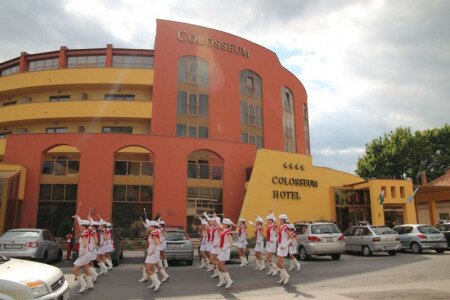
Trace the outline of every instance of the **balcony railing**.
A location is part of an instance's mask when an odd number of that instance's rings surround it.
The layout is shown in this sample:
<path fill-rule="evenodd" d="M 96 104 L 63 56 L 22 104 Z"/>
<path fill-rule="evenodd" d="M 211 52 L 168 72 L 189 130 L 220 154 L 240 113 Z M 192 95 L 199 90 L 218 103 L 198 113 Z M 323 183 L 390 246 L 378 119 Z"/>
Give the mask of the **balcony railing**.
<path fill-rule="evenodd" d="M 116 160 L 114 163 L 114 175 L 131 176 L 153 176 L 154 170 L 153 162 L 145 161 L 134 161 Z"/>
<path fill-rule="evenodd" d="M 201 179 L 222 180 L 223 178 L 223 167 L 221 166 L 205 164 L 194 164 L 190 163 L 189 165 L 188 163 L 187 174 L 188 178 Z"/>
<path fill-rule="evenodd" d="M 78 174 L 79 172 L 79 160 L 70 160 L 63 159 L 59 160 L 44 160 L 42 164 L 42 174 L 49 175 L 71 175 Z"/>

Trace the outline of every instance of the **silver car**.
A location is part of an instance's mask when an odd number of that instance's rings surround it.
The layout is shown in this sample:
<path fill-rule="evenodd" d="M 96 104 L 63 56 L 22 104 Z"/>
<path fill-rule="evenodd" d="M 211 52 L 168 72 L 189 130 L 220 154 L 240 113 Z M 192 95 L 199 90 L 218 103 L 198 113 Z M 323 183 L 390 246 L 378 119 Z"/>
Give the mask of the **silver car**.
<path fill-rule="evenodd" d="M 331 256 L 334 261 L 340 259 L 341 255 L 345 250 L 344 238 L 341 232 L 336 225 L 332 223 L 320 222 L 304 223 L 296 223 L 295 225 L 298 243 L 299 247 L 298 251 L 300 259 L 305 261 L 310 259 L 311 255 L 322 256 Z"/>
<path fill-rule="evenodd" d="M 9 258 L 0 254 L 0 299 L 38 299 L 42 300 L 47 299 L 59 299 L 64 300 L 69 299 L 70 295 L 69 285 L 60 269 L 46 264 L 18 259 Z"/>
<path fill-rule="evenodd" d="M 54 237 L 47 229 L 23 228 L 21 229 L 11 229 L 4 233 L 0 238 L 0 253 L 8 257 L 21 258 L 26 258 L 40 261 L 46 263 L 50 261 L 61 261 L 62 257 L 62 251 Z"/>
<path fill-rule="evenodd" d="M 167 248 L 165 252 L 169 261 L 185 261 L 187 265 L 193 265 L 194 254 L 192 242 L 187 234 L 183 229 L 171 227 L 167 227 L 166 232 L 167 236 L 166 237 Z"/>
<path fill-rule="evenodd" d="M 447 242 L 444 234 L 439 231 L 438 229 L 431 225 L 421 224 L 407 224 L 403 225 L 397 226 L 393 229 L 399 234 L 401 243 L 402 250 L 406 250 L 410 249 L 413 253 L 418 254 L 422 253 L 422 251 L 426 249 L 430 249 L 434 250 L 438 253 L 443 253 L 447 248 Z"/>
<path fill-rule="evenodd" d="M 400 242 L 400 238 L 397 232 L 385 226 L 372 226 L 369 225 L 365 226 L 353 226 L 344 231 L 345 250 L 349 252 L 360 252 L 365 256 L 369 256 L 374 252 L 388 252 L 388 255 L 395 256 L 401 248 Z"/>

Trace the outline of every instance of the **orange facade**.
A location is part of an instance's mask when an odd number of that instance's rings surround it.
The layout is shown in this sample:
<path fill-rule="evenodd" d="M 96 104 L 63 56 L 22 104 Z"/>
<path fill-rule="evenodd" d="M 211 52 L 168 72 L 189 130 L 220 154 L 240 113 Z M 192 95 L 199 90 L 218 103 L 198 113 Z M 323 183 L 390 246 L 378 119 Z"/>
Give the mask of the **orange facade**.
<path fill-rule="evenodd" d="M 154 158 L 153 215 L 160 212 L 169 225 L 188 227 L 186 216 L 187 204 L 187 163 L 189 154 L 197 150 L 207 150 L 221 157 L 223 165 L 223 214 L 236 220 L 240 213 L 244 197 L 244 185 L 248 178 L 246 172 L 253 165 L 257 150 L 254 144 L 241 143 L 240 73 L 244 70 L 250 70 L 261 77 L 264 148 L 283 151 L 283 119 L 282 90 L 285 86 L 292 92 L 294 104 L 296 153 L 309 154 L 309 146 L 305 131 L 307 119 L 304 115 L 307 105 L 306 91 L 298 79 L 281 65 L 275 53 L 250 41 L 216 30 L 177 22 L 158 20 L 154 54 L 154 79 L 151 98 L 151 113 L 148 133 L 139 134 L 70 132 L 58 133 L 11 134 L 7 136 L 3 161 L 22 165 L 27 168 L 25 192 L 22 208 L 21 226 L 36 226 L 38 211 L 42 163 L 46 152 L 55 146 L 66 145 L 75 147 L 80 153 L 77 202 L 82 203 L 79 214 L 85 216 L 91 207 L 101 215 L 110 219 L 112 211 L 114 156 L 118 150 L 131 146 L 139 146 L 149 150 Z M 207 138 L 194 138 L 177 136 L 176 128 L 177 118 L 178 60 L 186 55 L 200 58 L 208 63 L 209 83 L 209 104 L 208 127 L 209 133 Z M 111 46 L 106 51 L 106 68 L 111 66 Z M 60 57 L 59 69 L 65 66 Z M 82 118 L 70 117 L 74 122 Z M 124 55 L 133 50 L 122 50 Z M 20 81 L 20 72 L 14 75 Z M 119 77 L 116 85 L 121 85 Z M 25 68 L 21 62 L 21 71 Z"/>

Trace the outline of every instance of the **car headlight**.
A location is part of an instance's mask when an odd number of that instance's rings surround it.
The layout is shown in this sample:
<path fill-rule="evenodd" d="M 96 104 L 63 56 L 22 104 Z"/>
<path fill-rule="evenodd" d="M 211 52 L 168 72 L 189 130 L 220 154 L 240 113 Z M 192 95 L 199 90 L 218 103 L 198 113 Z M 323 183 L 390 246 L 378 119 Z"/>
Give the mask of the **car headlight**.
<path fill-rule="evenodd" d="M 36 280 L 32 281 L 23 281 L 22 283 L 29 287 L 34 298 L 46 295 L 49 293 L 47 287 L 43 281 L 39 280 Z"/>

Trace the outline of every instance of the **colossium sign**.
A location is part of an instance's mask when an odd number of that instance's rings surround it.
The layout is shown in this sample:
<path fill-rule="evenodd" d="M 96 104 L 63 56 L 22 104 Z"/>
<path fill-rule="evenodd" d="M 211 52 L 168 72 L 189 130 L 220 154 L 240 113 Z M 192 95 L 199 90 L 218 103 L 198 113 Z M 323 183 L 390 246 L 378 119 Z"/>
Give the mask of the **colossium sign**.
<path fill-rule="evenodd" d="M 203 45 L 214 48 L 229 52 L 248 58 L 250 57 L 248 49 L 241 47 L 231 43 L 215 39 L 205 36 L 193 34 L 188 33 L 182 30 L 177 32 L 177 38 L 182 42 L 188 42 L 194 44 Z"/>
<path fill-rule="evenodd" d="M 273 176 L 271 180 L 273 185 L 278 186 L 286 186 L 290 187 L 292 186 L 299 187 L 303 187 L 318 188 L 318 181 L 316 180 L 302 178 L 281 176 Z M 273 199 L 285 199 L 300 200 L 302 195 L 297 191 L 287 190 L 283 190 L 274 189 L 272 192 Z M 303 171 L 305 167 L 301 164 L 289 163 L 285 163 L 282 165 L 284 169 L 289 169 Z"/>

